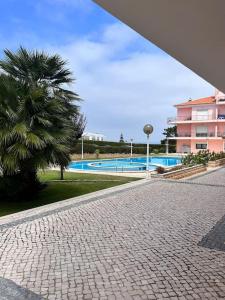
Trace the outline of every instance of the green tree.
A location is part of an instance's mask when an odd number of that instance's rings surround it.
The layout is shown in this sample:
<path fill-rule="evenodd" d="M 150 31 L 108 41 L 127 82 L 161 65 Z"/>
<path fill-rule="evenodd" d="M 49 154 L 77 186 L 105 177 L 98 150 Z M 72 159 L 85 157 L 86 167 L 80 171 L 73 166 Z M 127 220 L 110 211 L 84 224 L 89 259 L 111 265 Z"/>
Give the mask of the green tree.
<path fill-rule="evenodd" d="M 163 134 L 166 138 L 171 137 L 176 137 L 177 135 L 177 126 L 172 126 L 174 127 L 169 127 L 165 129 L 164 130 Z"/>
<path fill-rule="evenodd" d="M 176 137 L 177 135 L 177 126 L 173 126 L 171 127 L 165 128 L 163 132 L 163 134 L 166 138 L 162 140 L 161 139 L 161 144 L 164 145 L 166 144 L 166 140 L 167 138 Z M 175 151 L 176 151 L 176 141 L 175 139 L 173 140 L 174 139 L 170 140 L 170 150 L 172 147 L 172 152 Z"/>
<path fill-rule="evenodd" d="M 74 150 L 75 147 L 79 139 L 81 138 L 87 123 L 86 118 L 83 114 L 75 114 L 73 118 L 72 119 L 72 133 L 70 138 L 67 142 L 70 150 L 70 154 L 73 154 Z M 64 178 L 64 171 L 68 164 L 66 161 L 66 165 L 61 164 L 60 167 L 60 180 L 63 180 Z"/>
<path fill-rule="evenodd" d="M 124 143 L 124 140 L 123 133 L 121 133 L 119 142 L 122 143 Z"/>
<path fill-rule="evenodd" d="M 48 55 L 42 52 L 35 51 L 31 52 L 21 47 L 16 53 L 5 50 L 5 58 L 0 61 L 0 67 L 2 72 L 0 76 L 0 167 L 2 175 L 2 183 L 0 186 L 0 192 L 6 197 L 13 198 L 30 197 L 40 189 L 40 185 L 37 175 L 38 168 L 44 168 L 50 165 L 61 165 L 66 166 L 70 160 L 70 140 L 74 135 L 74 125 L 73 121 L 79 113 L 79 108 L 77 105 L 79 98 L 77 94 L 65 87 L 74 81 L 71 72 L 66 66 L 66 62 L 57 55 Z"/>
<path fill-rule="evenodd" d="M 70 140 L 70 144 L 72 150 L 75 145 L 76 145 L 78 141 L 82 136 L 87 123 L 86 116 L 85 118 L 84 114 L 77 114 L 73 117 L 72 122 L 73 126 L 73 130 L 74 128 L 72 138 Z"/>

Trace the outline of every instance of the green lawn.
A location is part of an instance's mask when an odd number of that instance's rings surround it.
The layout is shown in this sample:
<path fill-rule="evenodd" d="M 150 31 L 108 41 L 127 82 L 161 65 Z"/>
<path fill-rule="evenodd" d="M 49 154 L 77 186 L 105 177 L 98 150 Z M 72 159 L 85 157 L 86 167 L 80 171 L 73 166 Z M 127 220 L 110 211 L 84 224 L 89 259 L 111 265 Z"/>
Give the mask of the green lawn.
<path fill-rule="evenodd" d="M 70 198 L 93 192 L 99 190 L 108 188 L 130 182 L 138 179 L 135 178 L 130 178 L 115 176 L 92 174 L 82 174 L 67 172 L 65 174 L 65 180 L 73 180 L 69 182 L 58 182 L 53 180 L 58 180 L 60 175 L 58 171 L 47 171 L 45 172 L 40 172 L 39 175 L 41 181 L 47 183 L 47 187 L 40 192 L 35 199 L 28 202 L 23 201 L 19 202 L 8 202 L 0 200 L 0 216 L 9 214 L 32 208 Z"/>

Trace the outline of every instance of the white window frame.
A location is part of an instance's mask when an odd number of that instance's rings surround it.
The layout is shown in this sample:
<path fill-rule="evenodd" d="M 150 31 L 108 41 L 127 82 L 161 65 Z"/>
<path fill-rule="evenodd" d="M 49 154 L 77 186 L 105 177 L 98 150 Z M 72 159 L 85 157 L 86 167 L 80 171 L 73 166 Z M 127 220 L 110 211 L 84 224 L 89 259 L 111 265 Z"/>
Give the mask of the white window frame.
<path fill-rule="evenodd" d="M 182 153 L 191 153 L 191 145 L 186 144 L 182 144 Z M 186 150 L 188 151 L 184 151 L 184 148 L 188 149 Z"/>
<path fill-rule="evenodd" d="M 198 142 L 196 143 L 195 144 L 195 149 L 200 151 L 201 150 L 208 150 L 208 142 Z M 198 144 L 203 145 L 201 144 L 206 144 L 206 148 L 204 149 L 202 148 L 198 149 L 197 146 Z"/>
<path fill-rule="evenodd" d="M 209 109 L 196 109 L 198 110 L 194 111 L 195 114 L 194 119 L 197 120 L 208 120 L 209 116 Z M 206 112 L 206 114 L 201 114 L 201 112 L 204 113 L 202 112 Z"/>
<path fill-rule="evenodd" d="M 197 136 L 202 137 L 208 137 L 208 126 L 196 126 L 195 128 L 196 138 Z"/>

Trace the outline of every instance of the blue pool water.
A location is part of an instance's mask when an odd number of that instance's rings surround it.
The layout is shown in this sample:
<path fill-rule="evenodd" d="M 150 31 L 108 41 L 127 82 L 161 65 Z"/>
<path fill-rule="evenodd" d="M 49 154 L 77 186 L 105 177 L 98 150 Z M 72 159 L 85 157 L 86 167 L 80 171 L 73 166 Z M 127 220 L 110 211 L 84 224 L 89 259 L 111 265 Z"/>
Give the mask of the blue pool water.
<path fill-rule="evenodd" d="M 123 158 L 113 159 L 89 161 L 77 161 L 70 163 L 69 168 L 74 170 L 95 171 L 106 171 L 117 172 L 140 171 L 146 171 L 146 157 L 138 157 L 136 158 Z M 149 170 L 155 170 L 159 166 L 167 167 L 171 166 L 171 167 L 181 163 L 181 159 L 178 157 L 149 157 Z"/>

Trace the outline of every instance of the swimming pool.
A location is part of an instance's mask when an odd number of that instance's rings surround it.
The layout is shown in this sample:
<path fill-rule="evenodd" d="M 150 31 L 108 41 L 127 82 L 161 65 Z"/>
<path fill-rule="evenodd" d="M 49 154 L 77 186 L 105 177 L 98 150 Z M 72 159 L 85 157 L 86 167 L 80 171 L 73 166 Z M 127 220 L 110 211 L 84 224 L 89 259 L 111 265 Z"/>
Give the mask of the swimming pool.
<path fill-rule="evenodd" d="M 93 171 L 97 171 L 124 172 L 128 172 L 133 171 L 138 172 L 142 172 L 146 170 L 146 157 L 138 157 L 134 158 L 127 158 L 109 159 L 90 161 L 79 161 L 71 162 L 68 169 L 74 170 Z M 149 157 L 149 170 L 155 170 L 159 166 L 166 167 L 170 167 L 175 166 L 181 163 L 181 158 L 177 157 Z"/>

